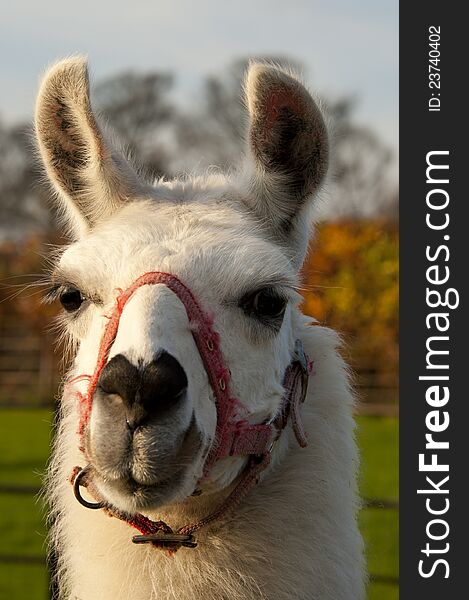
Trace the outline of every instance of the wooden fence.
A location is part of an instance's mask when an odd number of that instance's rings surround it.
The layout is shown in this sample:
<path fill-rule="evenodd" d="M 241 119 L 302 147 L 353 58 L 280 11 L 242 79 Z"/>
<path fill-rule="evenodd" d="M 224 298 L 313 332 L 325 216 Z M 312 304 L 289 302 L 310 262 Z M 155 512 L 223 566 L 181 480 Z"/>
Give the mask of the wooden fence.
<path fill-rule="evenodd" d="M 55 395 L 59 377 L 59 361 L 57 356 L 54 352 L 54 338 L 52 334 L 46 332 L 38 333 L 20 322 L 17 316 L 12 316 L 0 320 L 0 405 L 7 406 L 20 406 L 24 404 L 34 404 L 38 406 L 42 404 L 50 404 Z"/>

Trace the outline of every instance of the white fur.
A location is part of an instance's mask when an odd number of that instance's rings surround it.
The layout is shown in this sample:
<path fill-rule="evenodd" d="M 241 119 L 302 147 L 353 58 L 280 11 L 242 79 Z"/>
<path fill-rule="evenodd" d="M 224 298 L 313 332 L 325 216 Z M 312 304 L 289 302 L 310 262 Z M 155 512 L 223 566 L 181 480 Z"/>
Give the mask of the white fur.
<path fill-rule="evenodd" d="M 131 544 L 132 528 L 98 511 L 88 510 L 75 501 L 68 478 L 74 465 L 85 465 L 78 447 L 76 397 L 70 391 L 64 394 L 59 430 L 56 437 L 48 483 L 52 525 L 51 542 L 59 556 L 59 578 L 62 597 L 84 600 L 144 599 L 247 600 L 361 600 L 364 596 L 364 569 L 362 543 L 356 520 L 358 505 L 356 482 L 358 459 L 353 433 L 353 399 L 346 368 L 338 352 L 338 335 L 302 316 L 298 308 L 298 270 L 307 242 L 305 233 L 309 204 L 299 203 L 291 230 L 280 240 L 277 225 L 271 230 L 265 216 L 281 202 L 294 201 L 278 189 L 274 199 L 264 196 L 252 199 L 253 187 L 245 168 L 243 176 L 196 178 L 182 182 L 157 182 L 151 190 L 142 185 L 135 198 L 100 208 L 101 217 L 80 217 L 85 197 L 59 191 L 80 239 L 62 254 L 58 267 L 61 278 L 79 287 L 90 300 L 76 317 L 67 320 L 67 331 L 79 346 L 70 376 L 93 372 L 104 324 L 118 292 L 146 271 L 170 271 L 188 285 L 202 306 L 211 313 L 232 378 L 232 392 L 241 400 L 253 424 L 275 417 L 282 395 L 282 379 L 298 337 L 315 365 L 302 417 L 310 440 L 307 449 L 299 449 L 289 424 L 274 448 L 272 465 L 232 515 L 199 532 L 197 549 L 180 549 L 173 558 L 150 547 Z M 111 355 L 123 354 L 134 364 L 148 361 L 161 349 L 171 353 L 183 366 L 189 382 L 185 403 L 166 431 L 169 436 L 184 430 L 193 412 L 204 443 L 168 502 L 145 511 L 152 518 L 162 518 L 176 528 L 216 509 L 242 469 L 245 461 L 237 456 L 217 463 L 202 496 L 191 497 L 203 470 L 204 454 L 214 436 L 217 416 L 212 393 L 181 302 L 164 285 L 142 287 L 125 307 Z M 290 298 L 281 328 L 276 333 L 246 316 L 237 303 L 246 292 L 274 285 Z M 111 473 L 96 482 L 102 494 L 121 510 L 136 510 L 131 497 L 112 486 L 119 474 Z M 109 425 L 98 406 L 91 412 L 90 445 L 101 442 Z M 78 69 L 76 58 L 54 68 L 54 93 L 58 93 L 57 71 L 66 73 L 67 93 Z M 42 136 L 50 115 L 41 113 L 41 97 L 49 92 L 47 77 L 38 104 Z M 289 77 L 272 68 L 272 77 L 289 86 Z M 90 197 L 98 193 L 103 204 L 102 188 L 88 181 Z M 259 218 L 252 205 L 272 202 Z M 301 102 L 306 102 L 307 92 L 295 80 L 292 95 L 301 87 Z M 256 173 L 256 178 L 269 177 L 272 187 L 276 173 Z M 41 147 L 46 165 L 51 161 L 44 142 Z"/>

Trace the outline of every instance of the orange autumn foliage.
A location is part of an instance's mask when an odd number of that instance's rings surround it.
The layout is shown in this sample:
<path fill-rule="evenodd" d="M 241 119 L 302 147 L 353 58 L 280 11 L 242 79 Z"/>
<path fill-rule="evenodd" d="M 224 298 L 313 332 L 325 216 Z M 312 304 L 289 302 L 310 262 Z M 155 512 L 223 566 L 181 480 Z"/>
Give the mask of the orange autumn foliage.
<path fill-rule="evenodd" d="M 398 227 L 396 223 L 383 221 L 349 221 L 325 224 L 319 227 L 303 270 L 304 293 L 304 310 L 321 322 L 339 331 L 344 337 L 347 347 L 347 358 L 354 368 L 366 369 L 375 374 L 374 384 L 387 384 L 391 381 L 397 382 L 398 360 Z"/>
<path fill-rule="evenodd" d="M 50 325 L 54 316 L 58 313 L 58 307 L 45 304 L 43 299 L 48 287 L 42 284 L 47 278 L 47 272 L 45 256 L 49 253 L 49 243 L 38 236 L 32 236 L 25 240 L 17 242 L 5 242 L 0 245 L 0 319 L 19 319 L 22 324 L 40 333 Z"/>

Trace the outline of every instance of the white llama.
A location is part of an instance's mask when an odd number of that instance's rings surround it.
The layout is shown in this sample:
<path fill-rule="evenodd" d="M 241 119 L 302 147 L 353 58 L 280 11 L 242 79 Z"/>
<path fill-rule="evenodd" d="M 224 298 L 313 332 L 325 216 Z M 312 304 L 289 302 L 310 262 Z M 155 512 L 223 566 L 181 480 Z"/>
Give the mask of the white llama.
<path fill-rule="evenodd" d="M 364 596 L 363 547 L 356 520 L 358 505 L 356 483 L 358 461 L 352 415 L 354 401 L 344 363 L 338 353 L 339 336 L 299 313 L 299 272 L 308 244 L 312 200 L 324 178 L 328 161 L 328 134 L 318 107 L 298 79 L 273 66 L 253 63 L 247 74 L 246 93 L 249 123 L 245 163 L 234 173 L 146 184 L 103 135 L 91 110 L 87 69 L 81 57 L 58 62 L 45 76 L 37 100 L 36 131 L 40 152 L 74 242 L 64 250 L 53 273 L 53 291 L 62 303 L 64 324 L 77 352 L 65 386 L 47 488 L 51 509 L 51 543 L 58 556 L 58 575 L 61 597 L 83 600 L 149 599 L 202 600 L 361 600 Z M 149 535 L 150 543 L 132 543 L 133 525 Z M 182 527 L 213 514 L 201 527 Z M 306 400 L 303 405 L 306 373 L 312 366 Z M 105 508 L 93 511 L 83 505 L 87 500 Z"/>

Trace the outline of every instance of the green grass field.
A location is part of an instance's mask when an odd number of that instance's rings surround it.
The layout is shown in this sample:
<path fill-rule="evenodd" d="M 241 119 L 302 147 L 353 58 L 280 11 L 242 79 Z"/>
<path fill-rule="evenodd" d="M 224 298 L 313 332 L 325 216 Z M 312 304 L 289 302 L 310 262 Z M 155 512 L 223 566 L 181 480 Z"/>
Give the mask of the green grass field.
<path fill-rule="evenodd" d="M 375 499 L 386 501 L 397 502 L 399 486 L 398 475 L 398 420 L 393 418 L 377 417 L 362 417 L 357 419 L 357 435 L 362 455 L 362 465 L 360 483 L 362 496 L 366 499 Z M 398 552 L 399 548 L 398 527 L 398 509 L 366 508 L 360 513 L 360 525 L 365 541 L 369 573 L 377 579 L 369 585 L 368 600 L 397 600 L 399 596 L 398 586 L 387 581 L 398 578 Z"/>
<path fill-rule="evenodd" d="M 43 562 L 46 532 L 42 521 L 43 507 L 34 496 L 2 491 L 0 495 L 0 600 L 46 600 L 48 596 L 48 580 L 46 568 Z M 0 415 L 0 486 L 39 486 L 48 456 L 52 415 L 48 410 L 1 410 Z M 394 501 L 398 500 L 398 424 L 397 419 L 362 417 L 358 419 L 358 438 L 362 453 L 362 473 L 360 482 L 363 497 Z M 365 539 L 370 573 L 376 578 L 369 586 L 368 600 L 398 600 L 398 586 L 388 581 L 398 577 L 398 514 L 397 509 L 365 508 L 360 515 L 360 523 Z M 17 564 L 5 561 L 5 557 L 28 557 L 30 564 Z"/>

